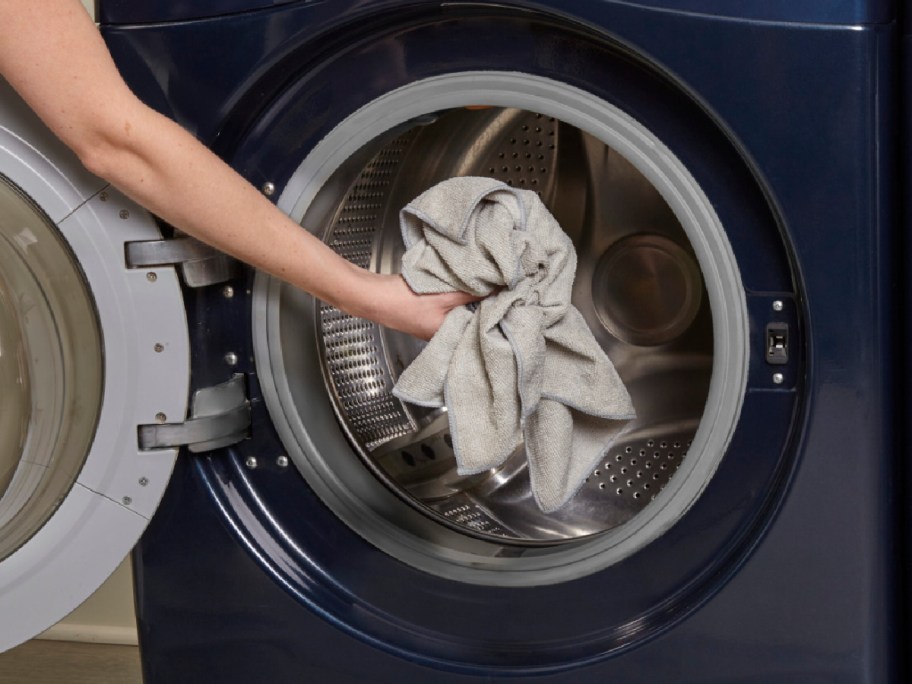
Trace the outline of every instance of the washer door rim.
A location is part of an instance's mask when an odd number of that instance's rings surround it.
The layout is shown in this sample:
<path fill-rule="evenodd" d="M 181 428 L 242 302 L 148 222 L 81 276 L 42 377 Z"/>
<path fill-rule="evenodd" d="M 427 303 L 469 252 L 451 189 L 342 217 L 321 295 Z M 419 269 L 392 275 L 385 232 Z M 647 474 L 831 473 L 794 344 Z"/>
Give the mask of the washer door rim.
<path fill-rule="evenodd" d="M 135 544 L 155 510 L 167 485 L 177 452 L 173 449 L 145 453 L 138 449 L 136 425 L 156 422 L 157 412 L 181 420 L 186 413 L 189 379 L 189 343 L 183 299 L 173 268 L 156 268 L 154 281 L 143 272 L 128 270 L 123 262 L 125 241 L 158 239 L 162 236 L 150 215 L 83 169 L 74 155 L 53 137 L 6 84 L 0 84 L 0 168 L 6 178 L 38 206 L 55 226 L 81 268 L 94 303 L 102 335 L 104 380 L 96 431 L 79 475 L 62 502 L 39 530 L 0 563 L 0 614 L 17 616 L 16 620 L 0 620 L 0 652 L 39 634 L 69 613 L 102 584 Z M 167 353 L 155 353 L 154 343 L 162 344 Z"/>

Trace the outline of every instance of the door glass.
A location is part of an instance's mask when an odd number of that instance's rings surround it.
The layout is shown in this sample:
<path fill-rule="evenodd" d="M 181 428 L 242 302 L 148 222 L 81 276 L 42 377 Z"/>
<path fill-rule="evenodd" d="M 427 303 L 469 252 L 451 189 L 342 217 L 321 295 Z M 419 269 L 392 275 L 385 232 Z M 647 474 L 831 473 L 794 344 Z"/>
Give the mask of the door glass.
<path fill-rule="evenodd" d="M 102 400 L 102 340 L 93 301 L 78 264 L 53 223 L 36 204 L 6 178 L 0 174 L 0 388 L 0 561 L 25 543 L 46 523 L 74 484 L 92 443 Z"/>

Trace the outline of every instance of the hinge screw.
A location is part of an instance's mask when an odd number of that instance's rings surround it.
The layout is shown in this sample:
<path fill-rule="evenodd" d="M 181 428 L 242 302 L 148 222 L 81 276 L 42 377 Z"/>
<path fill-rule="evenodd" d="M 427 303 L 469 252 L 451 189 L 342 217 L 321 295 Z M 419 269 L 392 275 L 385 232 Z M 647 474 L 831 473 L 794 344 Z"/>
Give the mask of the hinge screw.
<path fill-rule="evenodd" d="M 132 498 L 128 496 L 124 496 L 122 499 L 122 503 L 126 506 L 130 506 L 132 502 Z"/>
<path fill-rule="evenodd" d="M 148 281 L 151 282 L 155 282 L 157 279 L 157 274 L 154 272 L 148 272 L 146 275 Z"/>
<path fill-rule="evenodd" d="M 270 197 L 274 195 L 275 189 L 275 185 L 271 182 L 265 182 L 262 187 L 262 191 L 265 196 Z"/>
<path fill-rule="evenodd" d="M 139 485 L 144 487 L 148 485 L 149 481 L 148 477 L 142 476 L 144 477 L 140 477 L 138 481 Z"/>
<path fill-rule="evenodd" d="M 234 366 L 238 363 L 238 359 L 237 355 L 233 352 L 227 352 L 224 357 L 225 362 L 230 366 Z"/>
<path fill-rule="evenodd" d="M 246 467 L 250 469 L 255 469 L 258 464 L 257 460 L 255 456 L 248 456 L 245 461 Z"/>
<path fill-rule="evenodd" d="M 229 285 L 230 286 L 225 286 L 223 289 L 223 296 L 226 298 L 232 298 L 234 295 L 234 289 L 233 287 Z"/>
<path fill-rule="evenodd" d="M 784 381 L 784 377 L 782 373 L 774 373 L 772 377 L 773 382 L 776 384 L 782 384 Z"/>
<path fill-rule="evenodd" d="M 124 220 L 129 218 L 130 214 L 129 210 L 123 209 L 119 212 L 119 217 Z"/>
<path fill-rule="evenodd" d="M 164 345 L 160 343 L 156 343 L 154 346 L 154 351 L 158 353 L 160 353 L 164 351 Z"/>
<path fill-rule="evenodd" d="M 160 423 L 164 423 L 167 421 L 167 417 L 165 413 L 161 412 L 158 412 L 155 417 L 157 422 Z"/>
<path fill-rule="evenodd" d="M 288 466 L 289 462 L 288 456 L 283 455 L 277 456 L 276 462 L 278 466 L 283 468 Z"/>
<path fill-rule="evenodd" d="M 784 308 L 784 302 L 780 300 L 776 300 L 772 302 L 772 309 L 777 312 L 781 312 Z"/>

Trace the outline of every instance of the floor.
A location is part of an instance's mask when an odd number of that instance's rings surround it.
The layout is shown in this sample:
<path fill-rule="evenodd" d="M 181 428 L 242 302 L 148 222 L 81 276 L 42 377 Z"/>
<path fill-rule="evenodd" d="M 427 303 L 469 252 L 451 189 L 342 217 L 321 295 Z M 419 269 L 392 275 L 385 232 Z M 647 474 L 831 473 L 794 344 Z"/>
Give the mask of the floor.
<path fill-rule="evenodd" d="M 0 684 L 143 684 L 138 647 L 41 640 L 33 640 L 0 655 Z"/>

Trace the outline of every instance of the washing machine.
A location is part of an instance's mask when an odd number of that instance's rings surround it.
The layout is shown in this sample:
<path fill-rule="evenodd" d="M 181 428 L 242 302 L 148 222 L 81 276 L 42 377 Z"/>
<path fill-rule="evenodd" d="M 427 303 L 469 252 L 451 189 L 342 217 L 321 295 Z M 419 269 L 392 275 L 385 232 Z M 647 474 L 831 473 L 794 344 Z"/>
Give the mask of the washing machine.
<path fill-rule="evenodd" d="M 10 206 L 37 218 L 80 287 L 59 288 L 83 302 L 82 327 L 95 335 L 72 346 L 96 360 L 70 364 L 95 378 L 93 394 L 79 391 L 82 440 L 60 438 L 78 454 L 35 522 L 2 526 L 23 532 L 2 550 L 0 607 L 28 612 L 42 589 L 75 605 L 89 590 L 98 548 L 115 564 L 152 518 L 132 555 L 145 682 L 481 682 L 508 678 L 534 682 L 902 682 L 900 536 L 895 423 L 898 311 L 893 289 L 898 249 L 899 7 L 891 2 L 802 3 L 698 0 L 504 2 L 189 0 L 178 2 L 102 0 L 96 16 L 127 82 L 142 99 L 188 128 L 294 219 L 360 267 L 396 273 L 403 252 L 397 212 L 425 189 L 452 176 L 483 175 L 538 193 L 573 241 L 579 258 L 573 300 L 630 391 L 638 415 L 566 507 L 546 515 L 534 505 L 522 449 L 495 471 L 458 474 L 445 410 L 402 404 L 391 389 L 422 343 L 347 314 L 206 248 L 146 215 L 94 180 L 57 212 L 55 201 L 83 172 L 43 156 L 44 134 L 9 126 L 9 139 L 32 150 L 22 172 L 4 174 Z M 19 388 L 7 461 L 30 470 L 31 421 L 45 363 L 26 364 L 24 352 L 4 370 Z M 17 284 L 9 284 L 4 311 L 19 349 L 64 333 L 31 333 Z M 64 509 L 79 495 L 114 513 L 100 529 Z M 83 238 L 102 250 L 107 286 L 78 243 Z M 89 481 L 96 450 L 115 475 Z M 3 275 L 23 250 L 12 227 Z M 73 383 L 57 381 L 56 402 Z"/>

